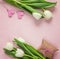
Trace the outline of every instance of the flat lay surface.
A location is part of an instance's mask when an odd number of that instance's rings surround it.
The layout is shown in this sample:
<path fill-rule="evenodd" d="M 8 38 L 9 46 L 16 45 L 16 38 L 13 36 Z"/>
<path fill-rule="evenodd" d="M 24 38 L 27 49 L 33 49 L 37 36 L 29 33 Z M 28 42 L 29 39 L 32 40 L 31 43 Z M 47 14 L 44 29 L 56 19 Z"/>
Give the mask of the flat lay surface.
<path fill-rule="evenodd" d="M 55 46 L 59 49 L 59 51 L 55 54 L 54 59 L 60 59 L 60 4 L 60 0 L 50 0 L 53 1 L 57 1 L 57 6 L 56 4 L 55 8 L 52 9 L 53 14 L 53 18 L 49 21 L 44 20 L 46 19 L 35 20 L 28 12 L 24 11 L 24 17 L 23 15 L 22 19 L 20 19 L 17 17 L 17 13 L 16 12 L 20 10 L 20 9 L 13 7 L 8 4 L 4 3 L 5 6 L 9 9 L 14 9 L 16 11 L 14 15 L 12 17 L 8 17 L 8 14 L 6 10 L 2 5 L 1 3 L 0 6 L 0 59 L 14 59 L 8 56 L 4 53 L 3 48 L 7 42 L 12 42 L 13 38 L 16 37 L 21 37 L 26 40 L 27 43 L 29 43 L 37 49 L 39 48 L 41 44 L 43 39 L 47 40 L 49 42 Z"/>

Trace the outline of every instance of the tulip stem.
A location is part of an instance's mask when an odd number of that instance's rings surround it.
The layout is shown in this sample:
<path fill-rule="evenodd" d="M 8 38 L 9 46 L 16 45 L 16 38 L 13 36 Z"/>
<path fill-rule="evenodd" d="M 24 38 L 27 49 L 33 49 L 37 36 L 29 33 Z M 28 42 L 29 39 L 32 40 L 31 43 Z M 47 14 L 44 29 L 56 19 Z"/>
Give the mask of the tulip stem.
<path fill-rule="evenodd" d="M 15 2 L 21 5 L 21 7 L 25 9 L 25 8 L 32 13 L 33 12 L 38 12 L 36 10 L 29 6 L 27 6 L 27 5 L 17 1 L 18 0 L 12 0 Z"/>
<path fill-rule="evenodd" d="M 40 57 L 35 56 L 33 57 L 29 55 L 25 54 L 24 56 L 34 59 L 38 59 Z"/>
<path fill-rule="evenodd" d="M 30 56 L 31 55 L 24 54 L 25 57 L 35 58 L 34 57 Z"/>
<path fill-rule="evenodd" d="M 47 9 L 43 8 L 41 9 L 44 11 Z"/>

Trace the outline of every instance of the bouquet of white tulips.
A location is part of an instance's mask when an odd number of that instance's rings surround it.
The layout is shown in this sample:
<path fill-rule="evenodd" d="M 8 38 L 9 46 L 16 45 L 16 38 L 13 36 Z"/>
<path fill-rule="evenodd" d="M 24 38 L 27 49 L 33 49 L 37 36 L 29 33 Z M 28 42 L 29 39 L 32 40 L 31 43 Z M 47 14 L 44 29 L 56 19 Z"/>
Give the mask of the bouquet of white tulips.
<path fill-rule="evenodd" d="M 39 20 L 41 18 L 46 18 L 47 20 L 52 18 L 52 12 L 51 12 L 48 10 L 47 9 L 55 6 L 56 4 L 56 2 L 48 2 L 44 0 L 3 0 L 19 8 L 21 8 L 27 11 L 32 14 L 33 17 L 37 20 Z M 35 9 L 44 9 L 44 11 L 39 11 Z"/>
<path fill-rule="evenodd" d="M 13 42 L 14 42 L 18 45 L 16 46 L 20 46 L 18 48 L 13 46 L 13 44 L 9 42 L 9 44 L 8 42 L 4 48 L 4 50 L 6 54 L 18 59 L 47 59 L 45 56 L 33 47 L 25 42 L 26 41 L 21 38 L 16 39 L 18 38 L 14 38 Z"/>

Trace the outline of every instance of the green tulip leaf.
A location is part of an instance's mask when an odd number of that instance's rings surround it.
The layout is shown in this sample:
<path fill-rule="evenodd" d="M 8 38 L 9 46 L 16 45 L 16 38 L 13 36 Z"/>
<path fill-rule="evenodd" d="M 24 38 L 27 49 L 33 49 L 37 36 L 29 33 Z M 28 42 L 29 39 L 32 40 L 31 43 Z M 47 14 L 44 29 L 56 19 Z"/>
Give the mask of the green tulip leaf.
<path fill-rule="evenodd" d="M 30 3 L 41 2 L 45 2 L 45 0 L 21 0 L 20 2 L 26 3 Z"/>
<path fill-rule="evenodd" d="M 55 6 L 56 4 L 56 2 L 42 2 L 44 3 L 40 2 L 42 3 L 25 3 L 25 4 L 34 8 L 39 8 L 37 9 L 42 8 L 50 8 Z"/>

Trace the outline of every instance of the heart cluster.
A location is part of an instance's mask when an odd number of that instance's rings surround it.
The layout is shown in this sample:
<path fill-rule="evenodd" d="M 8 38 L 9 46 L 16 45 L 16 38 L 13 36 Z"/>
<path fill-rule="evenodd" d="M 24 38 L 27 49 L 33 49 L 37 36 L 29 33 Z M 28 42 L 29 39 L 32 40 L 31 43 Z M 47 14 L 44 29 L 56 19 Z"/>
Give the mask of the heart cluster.
<path fill-rule="evenodd" d="M 15 10 L 11 9 L 7 9 L 8 15 L 10 17 L 11 17 L 15 14 Z M 23 15 L 24 17 L 24 12 L 22 11 L 17 11 L 16 14 L 17 12 L 18 19 L 22 19 Z"/>

